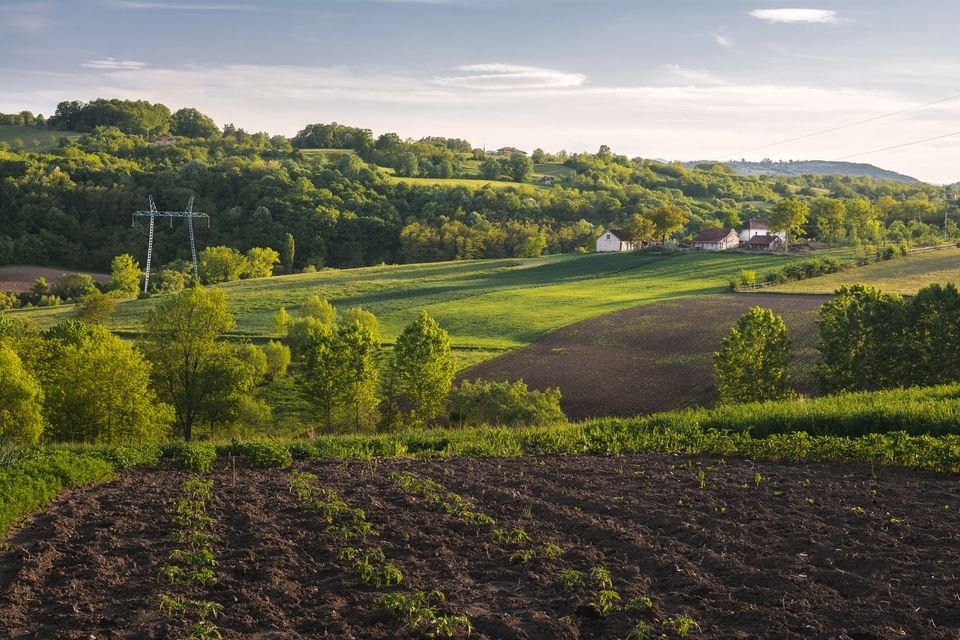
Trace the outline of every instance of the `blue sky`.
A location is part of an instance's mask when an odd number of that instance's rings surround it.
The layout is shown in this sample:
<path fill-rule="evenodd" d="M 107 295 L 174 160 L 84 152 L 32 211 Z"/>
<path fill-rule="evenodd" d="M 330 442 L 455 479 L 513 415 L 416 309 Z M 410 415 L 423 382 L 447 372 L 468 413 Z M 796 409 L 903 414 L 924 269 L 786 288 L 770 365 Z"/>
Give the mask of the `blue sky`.
<path fill-rule="evenodd" d="M 960 135 L 876 153 L 865 152 L 960 131 L 960 3 L 950 0 L 826 0 L 817 3 L 726 0 L 282 0 L 271 2 L 223 0 L 0 0 L 0 112 L 29 110 L 50 114 L 59 100 L 104 97 L 142 98 L 176 107 L 195 106 L 222 123 L 292 135 L 306 123 L 335 121 L 408 136 L 443 135 L 467 138 L 477 146 L 593 150 L 603 143 L 626 155 L 671 159 L 739 158 L 834 159 L 869 162 L 936 182 L 960 181 Z M 907 112 L 817 136 L 775 145 L 786 139 L 903 110 Z M 915 108 L 957 94 L 955 99 Z"/>

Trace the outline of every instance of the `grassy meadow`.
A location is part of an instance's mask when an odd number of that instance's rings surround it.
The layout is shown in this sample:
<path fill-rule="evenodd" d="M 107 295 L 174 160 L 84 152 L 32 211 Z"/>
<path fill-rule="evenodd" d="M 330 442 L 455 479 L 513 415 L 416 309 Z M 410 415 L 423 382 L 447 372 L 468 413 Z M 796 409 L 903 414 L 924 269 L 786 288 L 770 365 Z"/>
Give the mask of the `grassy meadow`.
<path fill-rule="evenodd" d="M 273 336 L 273 316 L 282 304 L 294 315 L 299 304 L 315 293 L 327 298 L 340 310 L 360 304 L 380 317 L 383 339 L 389 343 L 424 308 L 449 331 L 455 348 L 479 351 L 465 356 L 477 362 L 496 352 L 528 344 L 562 326 L 607 313 L 660 300 L 717 293 L 726 289 L 727 279 L 743 268 L 761 271 L 785 264 L 784 256 L 707 253 L 659 254 L 651 251 L 616 254 L 560 255 L 526 259 L 482 260 L 368 267 L 237 281 L 216 286 L 226 293 L 229 306 L 238 323 L 232 335 L 256 339 Z M 125 335 L 140 333 L 144 319 L 159 298 L 148 299 L 123 302 L 118 307 L 110 328 Z M 45 327 L 74 316 L 72 305 L 12 311 L 8 315 Z"/>
<path fill-rule="evenodd" d="M 76 138 L 83 134 L 75 132 L 40 129 L 28 126 L 10 125 L 0 125 L 0 143 L 5 143 L 13 147 L 18 139 L 23 143 L 25 151 L 31 151 L 35 152 L 48 150 L 57 146 L 60 137 Z"/>
<path fill-rule="evenodd" d="M 949 248 L 913 254 L 867 265 L 859 268 L 799 281 L 792 281 L 762 290 L 768 292 L 831 294 L 843 284 L 861 283 L 876 287 L 888 292 L 895 292 L 904 295 L 914 294 L 920 289 L 932 283 L 960 283 L 960 248 Z"/>

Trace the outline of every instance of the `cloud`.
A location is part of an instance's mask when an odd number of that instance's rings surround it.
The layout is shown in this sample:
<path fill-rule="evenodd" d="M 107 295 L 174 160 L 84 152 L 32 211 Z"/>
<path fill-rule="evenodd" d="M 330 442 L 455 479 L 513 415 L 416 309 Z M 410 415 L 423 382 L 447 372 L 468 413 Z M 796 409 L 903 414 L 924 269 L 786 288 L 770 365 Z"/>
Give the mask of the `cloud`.
<path fill-rule="evenodd" d="M 98 60 L 90 60 L 83 62 L 80 66 L 88 68 L 104 70 L 136 70 L 144 68 L 148 65 L 143 62 L 131 60 L 122 60 L 111 57 Z"/>
<path fill-rule="evenodd" d="M 750 16 L 772 23 L 811 23 L 836 24 L 840 22 L 837 12 L 833 10 L 797 8 L 784 8 L 782 9 L 759 9 L 749 12 Z"/>
<path fill-rule="evenodd" d="M 433 83 L 437 85 L 467 89 L 500 91 L 511 90 L 560 89 L 580 87 L 587 82 L 587 77 L 581 74 L 539 67 L 496 63 L 463 65 L 453 70 L 462 72 L 458 75 L 434 78 Z"/>
<path fill-rule="evenodd" d="M 253 12 L 267 12 L 274 10 L 270 8 L 240 3 L 221 3 L 217 4 L 150 2 L 135 0 L 114 0 L 113 5 L 117 7 L 130 9 L 153 10 L 203 11 L 230 11 Z"/>
<path fill-rule="evenodd" d="M 663 66 L 673 75 L 686 80 L 699 84 L 707 84 L 714 85 L 725 84 L 724 81 L 714 77 L 708 72 L 684 68 L 677 64 L 672 64 L 668 63 Z"/>
<path fill-rule="evenodd" d="M 733 42 L 730 38 L 719 33 L 714 33 L 713 37 L 716 43 L 720 46 L 726 48 L 733 48 Z"/>

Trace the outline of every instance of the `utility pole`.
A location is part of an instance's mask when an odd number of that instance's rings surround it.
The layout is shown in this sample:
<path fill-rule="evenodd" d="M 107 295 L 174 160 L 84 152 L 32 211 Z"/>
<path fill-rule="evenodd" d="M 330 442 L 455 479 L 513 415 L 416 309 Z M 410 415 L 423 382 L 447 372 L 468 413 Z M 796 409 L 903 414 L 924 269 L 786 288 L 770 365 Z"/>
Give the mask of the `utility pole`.
<path fill-rule="evenodd" d="M 205 213 L 192 211 L 194 197 L 191 196 L 184 211 L 159 211 L 156 206 L 152 194 L 149 198 L 149 210 L 143 211 L 137 211 L 132 214 L 132 225 L 135 224 L 135 217 L 149 217 L 148 243 L 143 293 L 148 292 L 153 248 L 155 220 L 159 217 L 168 217 L 172 226 L 174 218 L 186 218 L 188 229 L 194 279 L 199 280 L 193 223 L 193 218 L 207 218 L 209 228 L 209 216 Z"/>

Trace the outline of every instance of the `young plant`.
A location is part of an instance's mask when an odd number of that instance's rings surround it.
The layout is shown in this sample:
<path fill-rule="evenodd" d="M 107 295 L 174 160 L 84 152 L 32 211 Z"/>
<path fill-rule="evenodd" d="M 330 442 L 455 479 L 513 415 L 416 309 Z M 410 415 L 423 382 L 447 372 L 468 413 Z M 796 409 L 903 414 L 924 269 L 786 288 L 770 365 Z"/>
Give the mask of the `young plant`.
<path fill-rule="evenodd" d="M 674 631 L 682 638 L 686 637 L 689 633 L 691 631 L 695 629 L 699 632 L 701 629 L 700 625 L 691 617 L 682 614 L 671 617 L 666 620 L 666 624 L 673 628 Z"/>
<path fill-rule="evenodd" d="M 576 570 L 567 568 L 559 570 L 555 575 L 555 578 L 558 584 L 565 590 L 570 590 L 584 585 L 584 579 L 582 574 Z"/>

